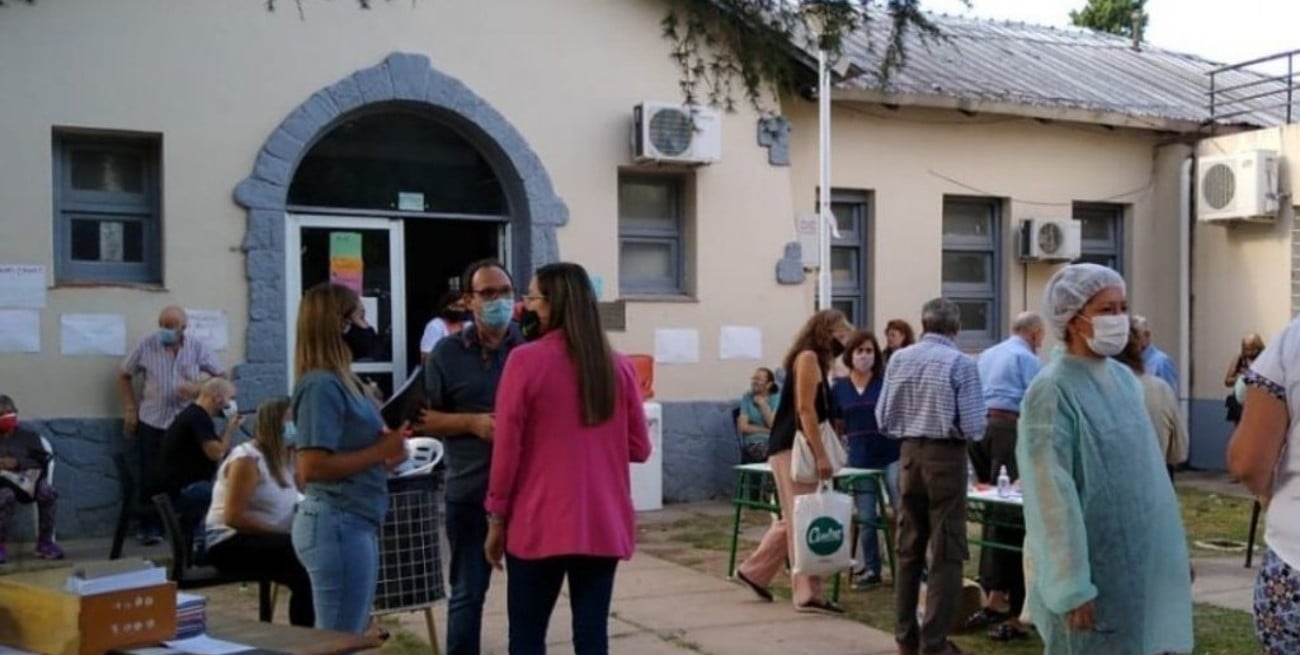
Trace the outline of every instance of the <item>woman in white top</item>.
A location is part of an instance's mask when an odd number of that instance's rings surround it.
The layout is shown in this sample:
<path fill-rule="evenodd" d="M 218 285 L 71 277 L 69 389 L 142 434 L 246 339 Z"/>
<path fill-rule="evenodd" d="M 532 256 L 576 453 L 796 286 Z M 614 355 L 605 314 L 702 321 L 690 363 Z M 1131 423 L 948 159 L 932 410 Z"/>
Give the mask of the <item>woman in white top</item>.
<path fill-rule="evenodd" d="M 420 345 L 421 361 L 428 357 L 436 345 L 442 338 L 458 333 L 466 327 L 471 324 L 472 313 L 466 309 L 464 295 L 456 290 L 446 291 L 437 304 L 437 316 L 428 322 L 421 338 Z"/>
<path fill-rule="evenodd" d="M 210 509 L 206 519 L 206 539 L 208 560 L 219 570 L 232 576 L 251 579 L 265 577 L 288 587 L 291 592 L 289 612 L 291 625 L 311 627 L 315 621 L 310 579 L 294 550 L 290 535 L 295 505 L 299 497 L 290 452 L 295 429 L 290 417 L 290 398 L 281 396 L 263 402 L 258 408 L 255 438 L 232 450 L 218 469 Z"/>
<path fill-rule="evenodd" d="M 1300 653 L 1300 546 L 1300 376 L 1300 318 L 1296 318 L 1259 356 L 1244 374 L 1246 389 L 1241 420 L 1229 444 L 1227 456 L 1229 470 L 1268 507 L 1265 538 L 1267 551 L 1257 577 L 1254 595 L 1255 629 L 1264 651 L 1269 654 Z"/>

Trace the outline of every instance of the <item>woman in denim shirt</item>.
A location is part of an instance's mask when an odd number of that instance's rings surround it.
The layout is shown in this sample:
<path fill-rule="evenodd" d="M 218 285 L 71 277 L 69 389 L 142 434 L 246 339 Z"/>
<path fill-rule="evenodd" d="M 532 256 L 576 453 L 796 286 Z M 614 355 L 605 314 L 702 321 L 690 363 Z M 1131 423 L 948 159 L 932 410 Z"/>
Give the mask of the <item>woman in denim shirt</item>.
<path fill-rule="evenodd" d="M 306 483 L 305 498 L 299 503 L 292 526 L 292 540 L 296 553 L 311 578 L 317 628 L 360 634 L 366 630 L 379 574 L 378 532 L 388 508 L 385 463 L 404 456 L 403 431 L 390 431 L 385 427 L 374 403 L 366 396 L 360 381 L 351 371 L 351 355 L 343 336 L 343 325 L 361 304 L 357 295 L 346 287 L 328 283 L 316 286 L 305 294 L 299 308 L 295 357 L 296 385 L 292 402 L 297 428 L 297 467 Z"/>

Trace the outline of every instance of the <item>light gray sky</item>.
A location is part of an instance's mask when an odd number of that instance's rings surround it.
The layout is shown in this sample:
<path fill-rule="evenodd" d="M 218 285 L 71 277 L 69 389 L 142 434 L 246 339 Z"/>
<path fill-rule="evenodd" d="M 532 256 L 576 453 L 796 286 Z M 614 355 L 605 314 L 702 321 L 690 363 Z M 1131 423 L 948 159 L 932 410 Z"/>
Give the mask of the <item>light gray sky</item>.
<path fill-rule="evenodd" d="M 1236 63 L 1262 56 L 1300 48 L 1300 0 L 1147 0 L 1147 11 L 1150 16 L 1146 41 L 1157 46 L 1195 54 L 1224 63 Z M 1069 26 L 1069 11 L 1086 6 L 1086 0 L 972 0 L 969 10 L 958 0 L 922 0 L 921 5 L 927 11 L 1058 26 Z"/>

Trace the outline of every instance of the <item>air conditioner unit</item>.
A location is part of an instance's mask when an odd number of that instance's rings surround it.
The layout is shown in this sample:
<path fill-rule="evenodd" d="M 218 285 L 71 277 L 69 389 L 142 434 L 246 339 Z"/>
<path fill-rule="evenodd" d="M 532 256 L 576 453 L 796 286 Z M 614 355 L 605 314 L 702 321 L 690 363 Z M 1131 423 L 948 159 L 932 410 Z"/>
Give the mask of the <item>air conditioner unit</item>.
<path fill-rule="evenodd" d="M 1271 222 L 1276 220 L 1278 209 L 1278 156 L 1276 151 L 1252 150 L 1226 155 L 1199 158 L 1197 174 L 1198 187 L 1197 202 L 1197 217 L 1200 222 L 1250 221 Z"/>
<path fill-rule="evenodd" d="M 645 162 L 700 165 L 719 161 L 721 153 L 721 118 L 718 111 L 707 107 L 692 107 L 660 102 L 644 102 L 634 107 L 633 136 L 633 160 L 639 163 Z"/>
<path fill-rule="evenodd" d="M 1030 219 L 1022 221 L 1020 237 L 1020 260 L 1025 261 L 1071 261 L 1081 256 L 1081 222 L 1071 219 Z"/>

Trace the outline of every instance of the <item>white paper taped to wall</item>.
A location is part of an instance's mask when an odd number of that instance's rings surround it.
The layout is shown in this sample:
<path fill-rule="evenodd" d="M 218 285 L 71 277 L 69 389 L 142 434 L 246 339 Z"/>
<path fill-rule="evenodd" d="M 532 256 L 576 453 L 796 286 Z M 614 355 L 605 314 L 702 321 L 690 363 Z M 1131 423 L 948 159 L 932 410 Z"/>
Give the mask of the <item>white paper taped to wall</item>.
<path fill-rule="evenodd" d="M 12 310 L 0 310 L 0 353 L 40 353 L 40 315 L 39 311 L 26 309 Z"/>
<path fill-rule="evenodd" d="M 223 310 L 185 309 L 188 319 L 187 332 L 187 337 L 202 342 L 214 351 L 225 351 L 229 345 L 229 321 Z"/>
<path fill-rule="evenodd" d="M 37 265 L 0 265 L 0 307 L 15 308 L 40 309 L 46 307 L 46 291 L 45 266 Z"/>
<path fill-rule="evenodd" d="M 378 331 L 377 324 L 379 320 L 379 299 L 376 297 L 363 296 L 361 299 L 365 314 L 365 320 L 367 324 L 373 327 Z"/>
<path fill-rule="evenodd" d="M 98 356 L 124 356 L 126 349 L 126 322 L 123 315 L 115 314 L 62 314 L 61 319 L 61 353 L 65 355 L 78 356 L 83 355 Z"/>
<path fill-rule="evenodd" d="M 657 364 L 682 364 L 697 363 L 699 359 L 699 338 L 698 331 L 693 329 L 661 329 L 655 331 L 655 351 L 654 356 Z"/>
<path fill-rule="evenodd" d="M 720 359 L 727 360 L 745 359 L 750 360 L 761 360 L 763 356 L 762 343 L 762 331 L 760 327 L 744 326 L 723 326 L 720 330 Z"/>

